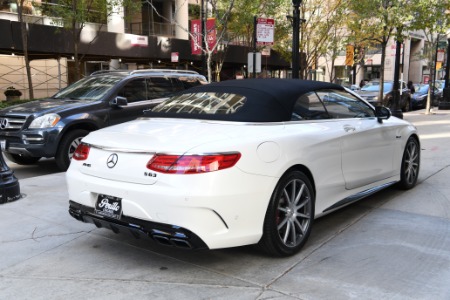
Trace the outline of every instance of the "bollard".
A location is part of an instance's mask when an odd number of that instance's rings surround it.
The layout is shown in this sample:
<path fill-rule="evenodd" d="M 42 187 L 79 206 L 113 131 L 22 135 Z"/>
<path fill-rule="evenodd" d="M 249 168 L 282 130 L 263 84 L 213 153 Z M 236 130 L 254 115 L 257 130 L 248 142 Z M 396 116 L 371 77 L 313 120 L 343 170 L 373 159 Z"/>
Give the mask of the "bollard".
<path fill-rule="evenodd" d="M 0 150 L 0 204 L 11 202 L 17 200 L 21 198 L 19 181 L 14 175 L 12 170 L 8 166 L 5 161 L 2 153 Z"/>

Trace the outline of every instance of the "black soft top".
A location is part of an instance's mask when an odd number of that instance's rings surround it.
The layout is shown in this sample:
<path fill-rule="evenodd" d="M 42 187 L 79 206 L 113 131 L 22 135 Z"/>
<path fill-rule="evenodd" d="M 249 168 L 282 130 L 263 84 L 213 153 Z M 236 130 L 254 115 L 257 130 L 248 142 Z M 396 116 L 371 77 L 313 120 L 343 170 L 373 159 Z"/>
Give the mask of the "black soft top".
<path fill-rule="evenodd" d="M 189 118 L 230 121 L 251 122 L 279 122 L 291 120 L 292 110 L 297 99 L 302 95 L 313 91 L 333 89 L 336 90 L 345 90 L 342 86 L 335 84 L 323 82 L 294 79 L 245 79 L 243 80 L 233 80 L 225 81 L 194 87 L 177 94 L 177 95 L 208 92 L 221 93 L 232 93 L 245 96 L 247 99 L 243 107 L 234 113 L 230 114 L 202 114 L 180 113 L 166 113 L 148 112 L 145 116 L 152 117 L 181 118 Z"/>

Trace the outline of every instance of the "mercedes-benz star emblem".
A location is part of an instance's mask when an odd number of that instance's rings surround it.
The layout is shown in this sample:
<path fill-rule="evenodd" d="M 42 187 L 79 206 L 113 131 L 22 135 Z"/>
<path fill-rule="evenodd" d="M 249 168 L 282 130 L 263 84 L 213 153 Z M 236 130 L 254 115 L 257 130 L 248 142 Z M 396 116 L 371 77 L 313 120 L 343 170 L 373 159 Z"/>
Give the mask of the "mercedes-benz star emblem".
<path fill-rule="evenodd" d="M 3 129 L 7 128 L 8 124 L 8 119 L 4 118 L 0 119 L 0 128 Z"/>
<path fill-rule="evenodd" d="M 116 165 L 118 161 L 118 155 L 115 153 L 114 153 L 110 155 L 107 160 L 107 164 L 108 168 L 114 168 Z"/>

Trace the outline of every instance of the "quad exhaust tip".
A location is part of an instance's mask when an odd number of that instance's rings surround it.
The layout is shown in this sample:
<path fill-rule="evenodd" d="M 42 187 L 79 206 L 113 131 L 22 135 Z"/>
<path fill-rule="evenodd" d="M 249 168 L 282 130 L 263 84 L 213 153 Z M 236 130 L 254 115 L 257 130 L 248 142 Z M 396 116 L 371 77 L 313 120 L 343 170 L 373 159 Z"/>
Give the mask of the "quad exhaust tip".
<path fill-rule="evenodd" d="M 189 241 L 184 240 L 176 238 L 170 238 L 165 236 L 157 235 L 152 235 L 152 238 L 157 242 L 163 245 L 168 246 L 172 246 L 180 248 L 191 249 L 193 248 Z"/>

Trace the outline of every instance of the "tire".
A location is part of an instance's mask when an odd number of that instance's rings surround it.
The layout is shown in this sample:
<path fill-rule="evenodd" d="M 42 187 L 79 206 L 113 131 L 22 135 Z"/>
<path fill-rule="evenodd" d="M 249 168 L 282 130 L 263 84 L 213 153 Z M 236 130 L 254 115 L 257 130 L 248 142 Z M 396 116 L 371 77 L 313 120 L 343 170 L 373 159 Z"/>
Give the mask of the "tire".
<path fill-rule="evenodd" d="M 35 157 L 17 154 L 7 153 L 9 152 L 3 152 L 3 155 L 9 160 L 17 164 L 22 165 L 29 165 L 34 164 L 40 160 L 42 158 L 40 157 Z"/>
<path fill-rule="evenodd" d="M 61 171 L 66 171 L 69 167 L 72 156 L 77 147 L 80 143 L 82 138 L 86 136 L 89 132 L 86 130 L 81 129 L 77 129 L 67 132 L 62 138 L 60 143 L 55 157 L 56 163 L 58 167 Z"/>
<path fill-rule="evenodd" d="M 315 197 L 313 189 L 309 179 L 304 173 L 295 170 L 289 172 L 282 177 L 276 187 L 271 198 L 266 214 L 263 227 L 263 235 L 257 246 L 262 250 L 272 256 L 288 256 L 297 253 L 303 246 L 306 242 L 310 234 L 314 218 L 314 207 Z"/>
<path fill-rule="evenodd" d="M 410 137 L 407 142 L 404 151 L 401 164 L 401 178 L 397 186 L 402 189 L 407 190 L 412 188 L 416 185 L 419 173 L 420 167 L 420 146 L 418 141 L 416 138 Z"/>

